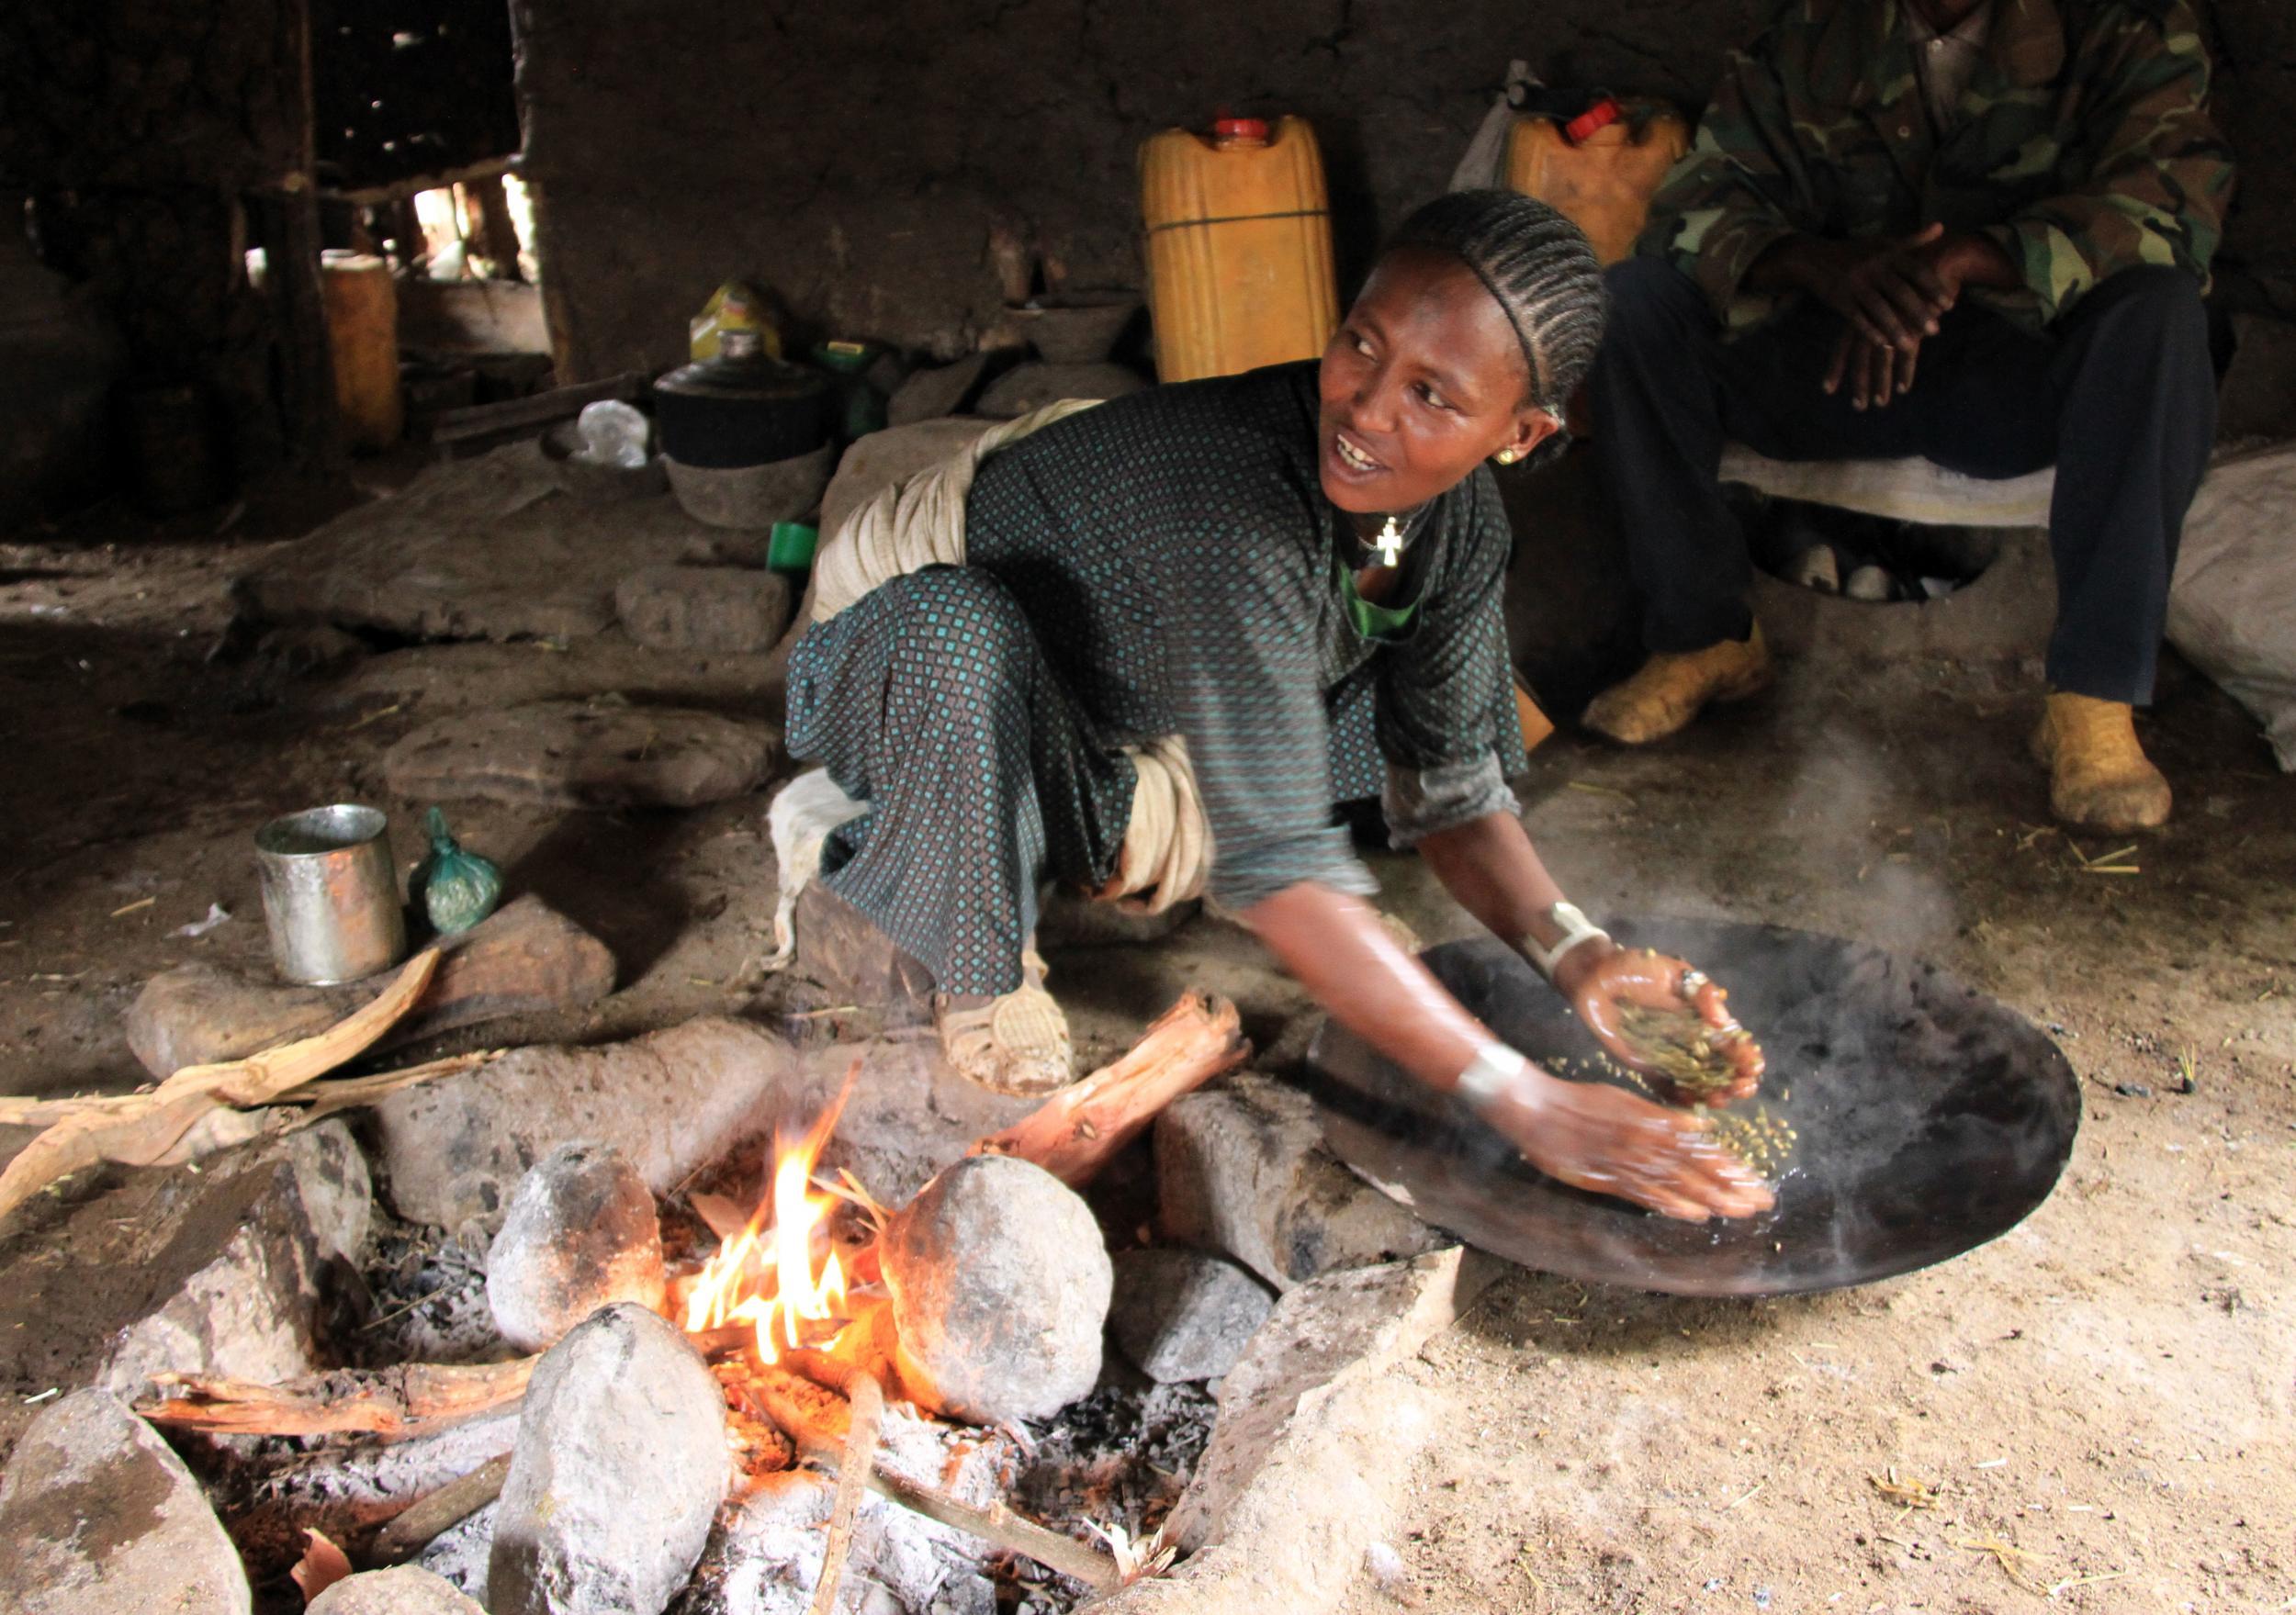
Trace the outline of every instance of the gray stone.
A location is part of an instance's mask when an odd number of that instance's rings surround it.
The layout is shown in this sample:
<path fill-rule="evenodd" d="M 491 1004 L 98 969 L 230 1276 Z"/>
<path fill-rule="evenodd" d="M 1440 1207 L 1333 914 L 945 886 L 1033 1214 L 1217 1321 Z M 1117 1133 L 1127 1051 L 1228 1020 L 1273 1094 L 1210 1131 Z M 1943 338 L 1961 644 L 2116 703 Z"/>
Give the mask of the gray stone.
<path fill-rule="evenodd" d="M 1112 399 L 1146 390 L 1150 384 L 1134 371 L 1112 363 L 1070 364 L 1030 363 L 1019 365 L 1005 374 L 983 394 L 976 407 L 982 416 L 1003 419 L 1016 418 L 1065 398 Z"/>
<path fill-rule="evenodd" d="M 655 1200 L 644 1178 L 612 1147 L 590 1140 L 557 1146 L 527 1173 L 513 1193 L 502 1228 L 492 1241 L 487 1262 L 487 1295 L 501 1338 L 522 1352 L 545 1351 L 599 1308 L 623 1300 L 658 1312 L 666 1293 L 663 1255 Z"/>
<path fill-rule="evenodd" d="M 1416 1353 L 1427 1340 L 1448 1326 L 1506 1267 L 1499 1260 L 1457 1249 L 1401 1262 L 1324 1275 L 1286 1295 L 1220 1389 L 1220 1414 L 1210 1443 L 1174 1516 L 1173 1536 L 1191 1551 L 1203 1545 L 1237 1497 L 1259 1479 L 1265 1463 L 1311 1395 L 1341 1383 L 1366 1379 Z"/>
<path fill-rule="evenodd" d="M 422 1551 L 415 1563 L 474 1600 L 485 1598 L 494 1524 L 500 1506 L 498 1501 L 487 1505 L 433 1540 Z"/>
<path fill-rule="evenodd" d="M 1221 1258 L 1195 1251 L 1152 1249 L 1120 1252 L 1113 1258 L 1115 1288 L 1109 1318 L 1109 1333 L 1134 1365 L 1160 1384 L 1220 1378 L 1231 1370 L 1274 1307 L 1273 1296 L 1255 1278 Z"/>
<path fill-rule="evenodd" d="M 377 1041 L 379 1050 L 509 1015 L 575 1013 L 612 993 L 616 963 L 603 943 L 533 895 L 516 898 L 467 932 L 444 941 L 444 957 L 419 1004 Z M 374 1000 L 398 973 L 398 967 L 362 981 L 330 987 L 284 985 L 268 974 L 250 975 L 197 961 L 163 972 L 150 981 L 128 1012 L 126 1026 L 129 1048 L 149 1071 L 163 1079 L 186 1065 L 222 1062 L 317 1034 Z"/>
<path fill-rule="evenodd" d="M 744 795 L 764 781 L 780 754 L 780 734 L 773 724 L 690 709 L 638 706 L 624 701 L 553 701 L 460 714 L 418 727 L 390 747 L 382 765 L 391 795 L 420 801 L 493 800 L 513 804 L 561 807 L 692 807 Z"/>
<path fill-rule="evenodd" d="M 1153 1134 L 1162 1229 L 1172 1240 L 1226 1254 L 1281 1291 L 1324 1273 L 1419 1253 L 1454 1243 L 1355 1176 L 1324 1146 L 1309 1096 L 1284 1083 L 1257 1073 L 1242 1073 L 1216 1087 L 1183 1097 L 1160 1115 Z"/>
<path fill-rule="evenodd" d="M 290 1134 L 283 1147 L 295 1172 L 298 1191 L 321 1257 L 338 1259 L 357 1266 L 364 1251 L 373 1217 L 373 1189 L 369 1164 L 344 1120 L 331 1118 Z"/>
<path fill-rule="evenodd" d="M 186 1615 L 242 1615 L 252 1608 L 250 1592 L 238 1554 L 187 1468 L 158 1434 L 107 1391 L 87 1389 L 70 1394 L 44 1410 L 25 1431 L 0 1482 L 0 1543 L 6 1543 L 8 1609 L 22 1615 L 118 1615 L 124 1611 L 182 1611 Z"/>
<path fill-rule="evenodd" d="M 1047 1416 L 1089 1392 L 1099 1375 L 1102 1335 L 1111 1292 L 1111 1267 L 1097 1221 L 1081 1198 L 1044 1170 L 1017 1159 L 985 1156 L 965 1160 L 942 1172 L 890 1221 L 878 1245 L 900 1339 L 898 1365 L 906 1389 L 922 1405 L 984 1425 Z"/>
<path fill-rule="evenodd" d="M 307 1606 L 307 1615 L 487 1615 L 482 1607 L 444 1578 L 415 1565 L 355 1575 L 335 1583 Z"/>
<path fill-rule="evenodd" d="M 304 1197 L 304 1179 L 332 1205 L 326 1215 L 335 1239 L 345 1235 L 350 1216 L 336 1192 L 323 1186 L 324 1168 L 291 1150 L 264 1143 L 233 1161 L 211 1161 L 200 1173 L 216 1186 L 192 1194 L 193 1203 L 171 1230 L 151 1230 L 166 1243 L 153 1268 L 181 1275 L 152 1284 L 151 1269 L 144 1275 L 148 1309 L 117 1333 L 96 1382 L 127 1400 L 142 1395 L 152 1375 L 171 1371 L 275 1383 L 312 1372 L 318 1366 L 315 1330 L 322 1248 Z"/>
<path fill-rule="evenodd" d="M 988 353 L 977 353 L 949 365 L 921 370 L 910 376 L 888 400 L 887 425 L 897 427 L 959 413 L 979 387 L 993 357 Z"/>
<path fill-rule="evenodd" d="M 480 1069 L 406 1088 L 379 1101 L 372 1111 L 389 1202 L 402 1219 L 456 1229 L 473 1222 L 490 1235 L 500 1228 L 515 1186 L 535 1162 L 561 1144 L 592 1138 L 617 1150 L 658 1196 L 743 1141 L 768 1133 L 785 1111 L 794 1115 L 802 1084 L 797 1060 L 786 1043 L 751 1023 L 706 1016 L 622 1044 L 596 1048 L 541 1047 L 519 1049 Z"/>
<path fill-rule="evenodd" d="M 487 1604 L 493 1615 L 658 1615 L 686 1582 L 698 1561 L 729 1479 L 724 1390 L 677 1329 L 650 1311 L 625 1302 L 599 1312 L 567 1336 L 538 1364 L 523 1402 L 519 1440 L 494 1520 Z"/>
<path fill-rule="evenodd" d="M 625 631 L 639 643 L 657 649 L 716 654 L 756 654 L 771 650 L 790 621 L 792 595 L 788 580 L 777 573 L 737 566 L 672 566 L 643 568 L 625 578 L 616 589 L 616 609 Z"/>
<path fill-rule="evenodd" d="M 703 529 L 668 496 L 597 505 L 568 498 L 538 443 L 509 444 L 481 457 L 427 468 L 404 488 L 341 515 L 294 544 L 267 555 L 235 582 L 235 596 L 252 617 L 268 622 L 330 622 L 419 640 L 566 639 L 602 634 L 615 625 L 614 588 L 635 567 L 675 562 Z"/>

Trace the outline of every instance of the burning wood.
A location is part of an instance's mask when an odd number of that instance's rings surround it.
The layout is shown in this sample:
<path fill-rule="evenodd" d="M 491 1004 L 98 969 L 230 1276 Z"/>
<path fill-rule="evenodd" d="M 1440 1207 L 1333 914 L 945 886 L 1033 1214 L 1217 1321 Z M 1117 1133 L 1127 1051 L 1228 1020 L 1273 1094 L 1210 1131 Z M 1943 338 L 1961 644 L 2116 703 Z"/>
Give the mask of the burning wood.
<path fill-rule="evenodd" d="M 996 1153 L 1017 1157 L 1041 1166 L 1073 1188 L 1086 1183 L 1174 1101 L 1250 1058 L 1251 1046 L 1241 1035 L 1239 1015 L 1232 1003 L 1189 992 L 1153 1025 L 1139 1043 L 1121 1059 L 1064 1090 L 1019 1123 L 974 1144 L 971 1154 Z"/>

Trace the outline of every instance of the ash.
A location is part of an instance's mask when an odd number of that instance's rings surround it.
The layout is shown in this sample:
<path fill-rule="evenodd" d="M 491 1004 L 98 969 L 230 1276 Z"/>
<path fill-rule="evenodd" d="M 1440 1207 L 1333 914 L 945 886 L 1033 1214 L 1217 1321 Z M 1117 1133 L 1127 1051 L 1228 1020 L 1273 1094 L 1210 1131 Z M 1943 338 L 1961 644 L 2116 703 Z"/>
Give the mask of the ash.
<path fill-rule="evenodd" d="M 355 1367 L 388 1367 L 408 1363 L 475 1363 L 499 1360 L 508 1353 L 494 1323 L 485 1287 L 486 1247 L 433 1228 L 400 1226 L 380 1230 L 366 1274 L 368 1317 L 342 1335 L 347 1360 Z"/>
<path fill-rule="evenodd" d="M 1154 1384 L 1131 1375 L 1112 1363 L 1109 1378 L 1089 1396 L 1065 1409 L 1038 1436 L 1035 1452 L 1015 1485 L 1011 1501 L 1019 1510 L 1066 1533 L 1098 1542 L 1097 1528 L 1119 1527 L 1134 1544 L 1152 1539 L 1179 1499 L 1209 1441 L 1217 1409 L 1216 1394 L 1209 1384 Z M 1063 1615 L 1084 1601 L 1088 1589 L 1024 1559 L 1013 1558 L 997 1566 L 999 1606 L 1016 1615 Z"/>

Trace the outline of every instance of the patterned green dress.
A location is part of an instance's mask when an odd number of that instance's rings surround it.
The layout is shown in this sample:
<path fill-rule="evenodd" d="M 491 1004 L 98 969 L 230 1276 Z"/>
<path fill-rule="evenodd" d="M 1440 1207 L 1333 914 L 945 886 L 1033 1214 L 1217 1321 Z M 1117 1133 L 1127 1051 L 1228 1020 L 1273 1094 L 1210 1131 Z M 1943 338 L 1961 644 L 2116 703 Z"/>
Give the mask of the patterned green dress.
<path fill-rule="evenodd" d="M 1045 880 L 1098 886 L 1110 875 L 1128 824 L 1134 773 L 1120 745 L 1177 734 L 1186 737 L 1211 833 L 1210 897 L 1237 911 L 1302 880 L 1365 895 L 1377 889 L 1334 816 L 1336 802 L 1379 795 L 1397 845 L 1515 804 L 1505 780 L 1523 767 L 1501 608 L 1510 535 L 1494 482 L 1482 469 L 1423 510 L 1412 525 L 1400 591 L 1385 615 L 1356 610 L 1348 567 L 1356 542 L 1318 484 L 1316 365 L 1306 363 L 1146 391 L 1068 418 L 996 454 L 982 466 L 967 504 L 966 563 L 895 578 L 803 637 L 790 663 L 788 742 L 793 756 L 819 764 L 870 812 L 838 834 L 823 859 L 826 883 L 869 916 L 952 993 L 1011 992 Z"/>

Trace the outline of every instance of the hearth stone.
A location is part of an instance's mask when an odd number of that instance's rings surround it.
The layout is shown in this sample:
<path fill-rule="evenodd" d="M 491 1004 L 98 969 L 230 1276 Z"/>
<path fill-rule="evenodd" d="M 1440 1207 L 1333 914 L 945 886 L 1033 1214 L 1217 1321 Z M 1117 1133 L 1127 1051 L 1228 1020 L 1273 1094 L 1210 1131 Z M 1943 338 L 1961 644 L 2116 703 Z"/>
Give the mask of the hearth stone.
<path fill-rule="evenodd" d="M 1202 1251 L 1154 1249 L 1119 1252 L 1113 1259 L 1115 1284 L 1109 1320 L 1110 1334 L 1132 1363 L 1159 1384 L 1218 1379 L 1231 1370 L 1273 1307 L 1273 1296 L 1256 1279 L 1232 1263 Z"/>
<path fill-rule="evenodd" d="M 1279 1081 L 1255 1073 L 1243 1073 L 1175 1102 L 1156 1121 L 1154 1138 L 1162 1229 L 1173 1240 L 1228 1255 L 1282 1292 L 1325 1273 L 1418 1254 L 1455 1243 L 1356 1177 L 1324 1147 L 1310 1097 Z"/>
<path fill-rule="evenodd" d="M 76 1391 L 46 1408 L 25 1431 L 0 1482 L 0 1543 L 6 1543 L 7 1607 L 25 1615 L 112 1615 L 129 1610 L 181 1610 L 204 1615 L 246 1615 L 252 1600 L 238 1554 L 186 1465 L 153 1430 L 104 1389 Z"/>
<path fill-rule="evenodd" d="M 663 1256 L 655 1201 L 643 1177 L 612 1147 L 593 1140 L 560 1145 L 527 1173 L 514 1191 L 503 1226 L 490 1247 L 486 1293 L 501 1338 L 521 1351 L 544 1351 L 599 1308 L 621 1300 L 659 1311 L 666 1292 Z"/>
<path fill-rule="evenodd" d="M 725 1404 L 721 1385 L 680 1331 L 656 1314 L 625 1302 L 598 1312 L 561 1340 L 537 1367 L 524 1399 L 520 1433 L 494 1523 L 486 1604 L 492 1615 L 658 1615 L 691 1576 L 729 1480 Z"/>
<path fill-rule="evenodd" d="M 614 1147 L 658 1194 L 667 1194 L 691 1172 L 767 1129 L 796 1103 L 798 1063 L 788 1045 L 753 1024 L 707 1016 L 625 1043 L 592 1049 L 546 1046 L 518 1049 L 486 1067 L 402 1090 L 377 1103 L 373 1114 L 390 1202 L 402 1219 L 456 1229 L 473 1222 L 489 1236 L 500 1228 L 516 1183 L 538 1160 L 560 1144 L 590 1138 Z"/>
<path fill-rule="evenodd" d="M 482 1607 L 441 1577 L 412 1565 L 352 1576 L 329 1587 L 307 1606 L 307 1615 L 487 1615 Z"/>
<path fill-rule="evenodd" d="M 1099 1376 L 1104 1326 L 1111 1291 L 1111 1268 L 1097 1223 L 1082 1199 L 1041 1167 L 1011 1158 L 985 1156 L 969 1159 L 947 1170 L 892 1218 L 878 1244 L 902 1344 L 898 1368 L 907 1390 L 926 1406 L 983 1424 L 1044 1417 L 1087 1393 Z"/>

